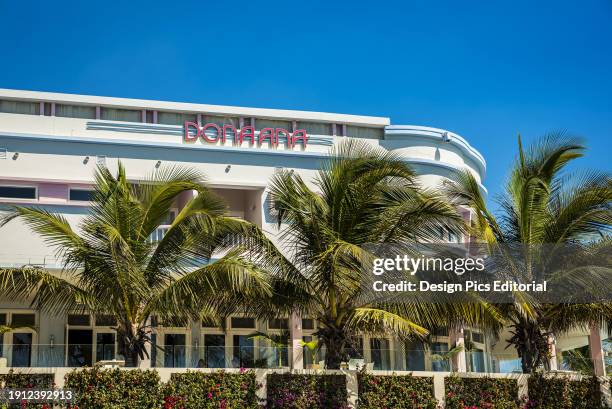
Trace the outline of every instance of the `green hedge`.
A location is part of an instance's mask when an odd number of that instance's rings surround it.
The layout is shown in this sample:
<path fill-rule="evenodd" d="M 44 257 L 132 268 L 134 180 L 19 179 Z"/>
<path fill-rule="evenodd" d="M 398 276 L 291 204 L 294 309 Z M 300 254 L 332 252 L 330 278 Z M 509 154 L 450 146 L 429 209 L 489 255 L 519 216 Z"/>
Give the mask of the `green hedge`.
<path fill-rule="evenodd" d="M 6 374 L 0 374 L 0 385 L 5 388 L 26 389 L 34 388 L 41 389 L 50 389 L 54 387 L 54 374 L 32 374 L 17 372 L 11 370 Z M 8 402 L 0 402 L 0 408 L 29 408 L 27 409 L 44 408 L 46 409 L 51 407 L 51 401 L 44 403 L 30 403 L 20 404 L 14 403 L 9 405 Z"/>
<path fill-rule="evenodd" d="M 445 378 L 446 409 L 462 409 L 466 408 L 475 409 L 517 409 L 521 406 L 518 397 L 518 385 L 517 380 L 511 379 L 503 379 L 483 377 L 479 378 L 469 378 L 452 376 Z"/>
<path fill-rule="evenodd" d="M 66 375 L 65 380 L 65 388 L 74 390 L 79 408 L 96 409 L 145 409 L 162 408 L 162 402 L 160 378 L 157 372 L 153 370 L 129 370 L 92 368 L 94 369 L 76 369 Z"/>
<path fill-rule="evenodd" d="M 222 371 L 211 373 L 188 371 L 189 372 L 172 374 L 170 380 L 164 388 L 164 409 L 182 408 L 186 409 L 215 408 L 229 408 L 254 409 L 258 407 L 258 399 L 256 395 L 257 385 L 254 371 L 248 371 L 239 373 L 227 373 Z"/>
<path fill-rule="evenodd" d="M 601 392 L 599 380 L 595 377 L 584 377 L 579 381 L 573 381 L 565 376 L 546 377 L 541 374 L 535 374 L 530 377 L 528 383 L 528 389 L 529 399 L 525 407 L 528 409 L 593 409 L 606 408 L 603 405 L 603 397 Z"/>
<path fill-rule="evenodd" d="M 364 372 L 358 374 L 358 405 L 360 409 L 376 409 L 380 408 L 407 409 L 434 409 L 438 407 L 438 403 L 434 395 L 434 389 L 433 378 L 429 377 L 420 377 L 409 375 L 401 375 L 379 376 L 369 374 Z"/>
<path fill-rule="evenodd" d="M 346 379 L 345 375 L 277 374 L 269 374 L 267 377 L 267 407 L 271 409 L 281 408 L 298 409 L 343 409 L 348 407 L 347 402 L 347 398 Z"/>

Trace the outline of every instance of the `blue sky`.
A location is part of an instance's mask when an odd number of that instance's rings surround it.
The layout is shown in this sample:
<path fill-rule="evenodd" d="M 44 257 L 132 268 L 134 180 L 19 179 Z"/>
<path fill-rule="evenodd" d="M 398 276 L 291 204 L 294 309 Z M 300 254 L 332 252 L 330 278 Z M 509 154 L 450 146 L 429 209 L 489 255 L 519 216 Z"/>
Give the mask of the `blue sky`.
<path fill-rule="evenodd" d="M 585 137 L 590 149 L 581 166 L 611 171 L 612 141 L 612 0 L 480 2 L 437 1 L 363 2 L 356 1 L 260 2 L 187 2 L 24 2 L 0 0 L 0 36 L 3 40 L 0 55 L 0 87 L 259 107 L 300 109 L 387 116 L 396 124 L 414 124 L 446 128 L 465 136 L 487 158 L 488 174 L 485 183 L 492 195 L 498 194 L 515 152 L 518 131 L 528 141 L 548 131 L 561 130 Z"/>

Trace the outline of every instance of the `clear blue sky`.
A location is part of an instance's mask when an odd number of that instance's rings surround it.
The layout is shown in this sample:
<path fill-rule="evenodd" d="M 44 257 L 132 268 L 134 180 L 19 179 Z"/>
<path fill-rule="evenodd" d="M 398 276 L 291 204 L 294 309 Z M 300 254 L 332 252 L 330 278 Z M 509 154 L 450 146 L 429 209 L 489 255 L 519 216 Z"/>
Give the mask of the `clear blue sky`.
<path fill-rule="evenodd" d="M 465 136 L 487 158 L 488 174 L 485 183 L 492 194 L 498 193 L 516 149 L 516 135 L 519 131 L 528 141 L 550 130 L 563 130 L 586 137 L 590 150 L 582 166 L 611 171 L 612 137 L 612 0 L 554 1 L 409 1 L 389 2 L 327 1 L 279 2 L 241 1 L 207 2 L 158 1 L 134 2 L 40 2 L 0 0 L 0 87 L 232 105 L 298 109 L 387 116 L 396 124 L 414 124 L 446 128 Z"/>

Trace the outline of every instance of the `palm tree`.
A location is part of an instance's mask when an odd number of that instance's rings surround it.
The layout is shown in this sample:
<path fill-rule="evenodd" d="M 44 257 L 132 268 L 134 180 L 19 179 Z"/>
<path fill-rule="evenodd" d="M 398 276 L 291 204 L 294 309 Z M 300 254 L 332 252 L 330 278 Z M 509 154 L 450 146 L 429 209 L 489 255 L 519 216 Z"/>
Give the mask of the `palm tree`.
<path fill-rule="evenodd" d="M 382 336 L 391 334 L 404 338 L 425 336 L 431 328 L 463 322 L 479 323 L 496 322 L 494 314 L 485 305 L 476 303 L 471 305 L 412 302 L 369 302 L 362 285 L 371 275 L 372 252 L 367 248 L 371 243 L 376 245 L 438 241 L 440 228 L 462 231 L 463 220 L 455 208 L 435 192 L 420 186 L 412 169 L 396 154 L 370 144 L 349 139 L 334 147 L 311 184 L 289 170 L 276 174 L 270 185 L 271 211 L 277 215 L 279 231 L 278 240 L 284 244 L 282 253 L 269 243 L 256 249 L 257 263 L 273 273 L 275 290 L 273 300 L 259 300 L 260 314 L 290 314 L 296 311 L 317 321 L 319 346 L 325 349 L 326 368 L 336 369 L 347 359 L 351 349 L 358 349 L 357 337 L 365 333 Z"/>
<path fill-rule="evenodd" d="M 589 294 L 597 290 L 609 296 L 612 276 L 609 259 L 610 240 L 600 239 L 610 232 L 612 225 L 612 180 L 609 174 L 593 172 L 584 174 L 563 172 L 568 164 L 582 156 L 585 149 L 581 141 L 559 134 L 549 134 L 524 151 L 519 135 L 518 144 L 518 156 L 513 166 L 503 195 L 499 198 L 500 214 L 496 217 L 489 209 L 474 177 L 468 172 L 462 173 L 456 181 L 445 183 L 444 189 L 453 202 L 473 209 L 475 215 L 471 233 L 481 239 L 493 251 L 519 244 L 525 256 L 515 259 L 508 258 L 506 268 L 524 273 L 525 280 L 537 279 L 572 285 L 577 293 Z M 512 302 L 498 306 L 510 326 L 511 336 L 507 343 L 515 348 L 521 360 L 523 372 L 530 373 L 546 362 L 548 351 L 548 337 L 554 334 L 559 335 L 572 329 L 609 322 L 612 317 L 612 305 L 608 302 L 597 303 L 555 304 L 538 302 L 524 293 L 514 292 Z M 576 254 L 591 254 L 578 269 L 575 260 L 571 268 L 548 268 L 553 258 L 563 259 L 562 250 L 568 245 L 581 249 Z M 545 246 L 553 251 L 544 256 L 541 250 Z"/>
<path fill-rule="evenodd" d="M 147 355 L 146 347 L 150 340 L 150 318 L 155 316 L 162 321 L 179 322 L 226 313 L 243 298 L 271 296 L 271 288 L 266 274 L 228 247 L 234 237 L 246 234 L 254 226 L 226 216 L 226 204 L 205 185 L 203 175 L 192 169 L 176 167 L 156 170 L 150 177 L 137 183 L 129 182 L 124 167 L 119 163 L 116 177 L 106 167 L 98 167 L 95 176 L 95 188 L 90 211 L 77 228 L 73 228 L 63 216 L 33 207 L 15 206 L 0 222 L 1 226 L 18 217 L 52 247 L 63 262 L 63 269 L 57 273 L 38 268 L 26 268 L 0 271 L 0 290 L 2 295 L 16 299 L 31 299 L 33 307 L 57 313 L 77 309 L 96 314 L 112 315 L 117 323 L 118 346 L 126 361 L 126 366 L 134 366 Z M 154 242 L 149 238 L 161 224 L 165 224 L 172 205 L 189 194 L 185 204 L 178 213 L 161 240 Z M 210 261 L 220 250 L 227 253 L 214 262 Z"/>

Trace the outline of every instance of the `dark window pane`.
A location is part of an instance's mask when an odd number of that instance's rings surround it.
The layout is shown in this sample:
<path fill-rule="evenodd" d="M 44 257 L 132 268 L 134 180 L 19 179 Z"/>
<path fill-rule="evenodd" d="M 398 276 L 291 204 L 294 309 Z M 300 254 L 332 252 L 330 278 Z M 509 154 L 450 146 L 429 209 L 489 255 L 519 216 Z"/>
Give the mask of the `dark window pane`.
<path fill-rule="evenodd" d="M 35 314 L 12 314 L 12 322 L 11 322 L 13 326 L 34 326 L 35 324 Z"/>
<path fill-rule="evenodd" d="M 476 332 L 472 332 L 472 341 L 475 342 L 480 343 L 484 343 L 484 337 L 482 333 Z"/>
<path fill-rule="evenodd" d="M 85 314 L 81 315 L 82 314 L 69 314 L 68 317 L 68 324 L 71 325 L 89 326 L 90 324 L 90 316 Z"/>
<path fill-rule="evenodd" d="M 96 336 L 96 361 L 106 360 L 110 360 L 114 359 L 115 341 L 115 333 L 98 333 Z"/>
<path fill-rule="evenodd" d="M 302 329 L 307 330 L 313 330 L 314 328 L 314 320 L 312 319 L 302 319 Z"/>
<path fill-rule="evenodd" d="M 204 345 L 205 349 L 204 353 L 205 359 L 205 367 L 210 368 L 225 368 L 225 336 L 220 334 L 204 334 Z"/>
<path fill-rule="evenodd" d="M 8 198 L 21 199 L 36 199 L 36 188 L 32 187 L 5 186 L 0 186 L 0 197 Z"/>
<path fill-rule="evenodd" d="M 79 189 L 70 189 L 69 200 L 74 201 L 91 201 L 93 196 L 94 192 L 93 190 Z"/>
<path fill-rule="evenodd" d="M 285 330 L 289 329 L 289 326 L 288 319 L 283 319 L 275 318 L 277 319 L 272 319 L 270 320 L 268 325 L 269 329 L 278 329 Z"/>
<path fill-rule="evenodd" d="M 254 366 L 254 340 L 248 336 L 242 335 L 233 335 L 233 348 L 232 367 L 237 368 L 249 368 Z"/>
<path fill-rule="evenodd" d="M 95 319 L 95 322 L 97 326 L 116 326 L 117 322 L 114 316 L 110 315 L 97 315 Z"/>
<path fill-rule="evenodd" d="M 13 333 L 12 352 L 12 367 L 29 367 L 31 363 L 32 335 L 32 333 Z"/>
<path fill-rule="evenodd" d="M 7 314 L 5 313 L 1 313 L 0 316 L 0 325 L 6 325 L 7 323 Z"/>
<path fill-rule="evenodd" d="M 164 338 L 164 367 L 169 368 L 181 368 L 185 367 L 186 361 L 186 338 L 185 334 L 166 334 Z"/>
<path fill-rule="evenodd" d="M 231 327 L 234 328 L 255 328 L 255 320 L 254 318 L 242 317 L 232 317 L 231 320 Z"/>

